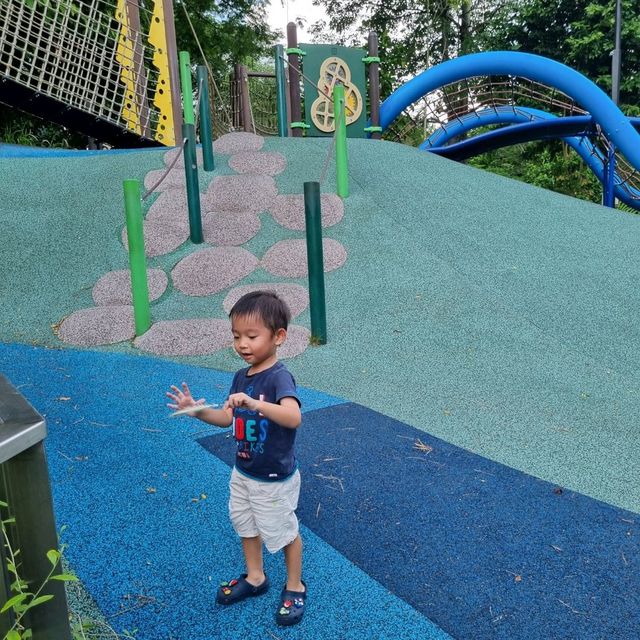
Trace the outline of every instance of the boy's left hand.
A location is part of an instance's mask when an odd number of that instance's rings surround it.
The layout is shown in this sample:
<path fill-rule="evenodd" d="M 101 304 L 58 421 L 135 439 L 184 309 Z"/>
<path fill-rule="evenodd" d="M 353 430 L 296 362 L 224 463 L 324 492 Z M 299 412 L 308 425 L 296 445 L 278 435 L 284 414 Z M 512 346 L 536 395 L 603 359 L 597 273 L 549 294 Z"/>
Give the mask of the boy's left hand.
<path fill-rule="evenodd" d="M 251 397 L 244 393 L 236 393 L 229 396 L 225 403 L 224 408 L 232 408 L 244 407 L 254 412 L 258 410 L 258 405 L 259 401 Z"/>

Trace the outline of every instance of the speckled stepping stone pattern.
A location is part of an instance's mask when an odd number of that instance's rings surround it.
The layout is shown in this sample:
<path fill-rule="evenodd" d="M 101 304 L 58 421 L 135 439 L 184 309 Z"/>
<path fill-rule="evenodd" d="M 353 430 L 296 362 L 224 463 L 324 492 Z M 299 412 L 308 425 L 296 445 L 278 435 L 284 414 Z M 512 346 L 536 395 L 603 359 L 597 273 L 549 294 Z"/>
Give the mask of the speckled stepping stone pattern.
<path fill-rule="evenodd" d="M 260 284 L 245 285 L 234 288 L 228 293 L 223 302 L 223 307 L 226 314 L 228 314 L 235 303 L 244 295 L 251 292 L 260 290 L 265 291 L 273 291 L 282 299 L 286 302 L 291 312 L 291 317 L 295 318 L 306 309 L 309 303 L 309 296 L 306 288 L 298 284 L 290 283 L 258 283 Z"/>
<path fill-rule="evenodd" d="M 261 213 L 268 212 L 280 227 L 303 233 L 305 228 L 304 198 L 302 194 L 279 194 L 275 177 L 287 169 L 287 158 L 278 152 L 261 152 L 265 141 L 262 136 L 244 132 L 232 132 L 214 142 L 215 153 L 229 156 L 228 165 L 236 174 L 216 176 L 200 195 L 203 238 L 208 247 L 187 244 L 190 234 L 188 205 L 185 188 L 184 153 L 176 147 L 162 155 L 165 168 L 149 172 L 144 179 L 145 189 L 155 189 L 143 223 L 145 253 L 148 258 L 170 254 L 180 248 L 182 257 L 170 273 L 174 290 L 188 296 L 208 296 L 227 290 L 222 306 L 226 314 L 242 295 L 254 290 L 271 290 L 285 300 L 294 319 L 309 307 L 309 295 L 305 286 L 292 282 L 261 283 L 246 285 L 238 284 L 259 267 L 280 278 L 303 278 L 307 276 L 307 253 L 305 237 L 277 242 L 268 249 L 261 260 L 241 246 L 256 238 L 262 227 Z M 210 354 L 232 346 L 229 320 L 215 318 L 156 320 L 145 334 L 136 338 L 131 294 L 130 271 L 126 269 L 106 273 L 96 283 L 92 291 L 95 308 L 79 310 L 64 319 L 56 331 L 60 339 L 76 346 L 100 346 L 133 339 L 135 348 L 161 356 L 193 356 Z M 304 352 L 309 345 L 310 333 L 305 327 L 291 324 L 286 342 L 279 350 L 280 358 L 291 358 Z M 321 194 L 322 226 L 329 227 L 341 221 L 344 215 L 343 201 L 334 194 Z M 340 267 L 347 258 L 346 249 L 334 239 L 323 239 L 324 271 L 331 271 Z M 156 301 L 169 291 L 168 275 L 162 270 L 148 268 L 147 273 L 150 301 Z M 175 163 L 160 185 L 155 185 L 175 158 Z M 124 248 L 128 251 L 127 227 L 121 233 Z M 202 165 L 202 149 L 197 149 L 198 164 Z M 270 230 L 279 228 L 267 220 Z M 212 309 L 212 317 L 223 311 Z"/>
<path fill-rule="evenodd" d="M 132 339 L 135 335 L 135 328 L 133 310 L 132 306 L 114 305 L 89 308 L 78 310 L 63 320 L 58 329 L 57 334 L 60 339 L 66 343 L 78 346 L 95 346 L 112 344 Z"/>
<path fill-rule="evenodd" d="M 141 350 L 158 355 L 169 356 L 185 356 L 206 355 L 231 346 L 233 342 L 229 320 L 206 319 L 189 319 L 169 321 L 161 321 L 154 323 L 148 331 L 134 341 L 134 345 Z"/>
<path fill-rule="evenodd" d="M 171 275 L 175 288 L 187 295 L 194 296 L 204 296 L 213 294 L 235 284 L 256 269 L 259 263 L 258 259 L 246 249 L 235 247 L 217 247 L 200 250 L 188 256 L 179 262 L 173 270 Z"/>
<path fill-rule="evenodd" d="M 189 231 L 182 226 L 175 226 L 152 220 L 145 220 L 143 224 L 143 231 L 145 250 L 145 254 L 148 258 L 169 253 L 174 251 L 188 239 L 189 235 Z M 128 253 L 128 236 L 126 227 L 124 227 L 122 233 L 122 242 Z"/>
<path fill-rule="evenodd" d="M 244 132 L 234 132 L 223 135 L 214 142 L 214 152 L 221 154 L 230 155 L 245 151 L 257 151 L 261 149 L 265 142 L 263 137 L 255 134 Z"/>
<path fill-rule="evenodd" d="M 189 226 L 188 205 L 184 191 L 174 190 L 161 193 L 157 199 L 152 203 L 145 218 L 145 222 L 151 222 L 174 227 L 184 233 L 189 234 Z"/>
<path fill-rule="evenodd" d="M 131 280 L 130 270 L 118 270 L 109 272 L 100 278 L 92 290 L 92 296 L 95 304 L 99 306 L 110 305 L 132 305 Z M 160 298 L 166 289 L 168 284 L 168 278 L 164 271 L 157 269 L 147 269 L 147 278 L 150 302 Z"/>
<path fill-rule="evenodd" d="M 233 175 L 229 176 L 219 176 L 210 183 L 206 193 L 201 195 L 201 207 L 208 211 L 236 211 L 257 213 L 269 209 L 277 195 L 277 187 L 273 177 L 261 175 Z"/>
<path fill-rule="evenodd" d="M 283 172 L 287 165 L 286 159 L 282 154 L 275 152 L 240 152 L 232 156 L 229 160 L 229 166 L 240 174 L 253 174 L 274 176 Z"/>
<path fill-rule="evenodd" d="M 201 217 L 202 223 L 203 236 L 206 243 L 225 246 L 237 246 L 247 242 L 257 235 L 261 227 L 260 219 L 256 214 L 250 213 L 226 212 L 219 212 L 203 213 Z"/>
<path fill-rule="evenodd" d="M 266 253 L 260 263 L 263 268 L 276 276 L 297 278 L 306 276 L 308 272 L 306 240 L 283 240 L 273 245 Z M 324 272 L 329 272 L 339 268 L 346 261 L 347 253 L 344 247 L 336 240 L 325 238 L 323 242 Z"/>
<path fill-rule="evenodd" d="M 305 327 L 297 325 L 290 325 L 287 332 L 287 338 L 284 344 L 278 348 L 277 354 L 279 358 L 285 359 L 294 357 L 304 352 L 309 347 L 310 331 Z"/>
<path fill-rule="evenodd" d="M 295 230 L 305 230 L 305 217 L 304 196 L 301 194 L 289 194 L 287 195 L 278 195 L 270 206 L 269 211 L 275 220 L 284 227 Z M 321 221 L 322 227 L 328 227 L 336 224 L 344 217 L 344 205 L 341 199 L 335 194 L 321 194 Z"/>

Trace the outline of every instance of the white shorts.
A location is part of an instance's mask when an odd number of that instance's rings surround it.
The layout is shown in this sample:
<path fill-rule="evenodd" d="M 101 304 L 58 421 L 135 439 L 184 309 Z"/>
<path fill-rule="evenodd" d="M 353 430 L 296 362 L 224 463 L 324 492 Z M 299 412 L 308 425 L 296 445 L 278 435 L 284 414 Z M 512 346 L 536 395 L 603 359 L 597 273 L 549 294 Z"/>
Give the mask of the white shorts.
<path fill-rule="evenodd" d="M 234 467 L 231 474 L 230 487 L 229 512 L 232 524 L 239 536 L 245 538 L 260 536 L 269 552 L 275 553 L 295 540 L 299 532 L 299 525 L 295 511 L 297 507 L 300 489 L 300 474 L 298 470 L 287 480 L 280 482 L 263 482 L 245 476 Z"/>

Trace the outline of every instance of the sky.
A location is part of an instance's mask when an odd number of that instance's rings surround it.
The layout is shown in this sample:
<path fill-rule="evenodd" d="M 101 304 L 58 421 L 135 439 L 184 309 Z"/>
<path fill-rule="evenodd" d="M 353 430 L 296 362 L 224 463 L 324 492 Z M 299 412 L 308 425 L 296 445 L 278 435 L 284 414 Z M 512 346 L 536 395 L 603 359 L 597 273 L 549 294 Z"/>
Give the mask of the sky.
<path fill-rule="evenodd" d="M 284 35 L 280 42 L 282 44 L 286 44 L 286 27 L 288 22 L 293 21 L 298 17 L 304 17 L 307 21 L 307 25 L 310 25 L 319 19 L 326 18 L 325 8 L 312 6 L 312 0 L 271 0 L 268 15 L 268 23 L 274 29 L 279 29 Z M 298 27 L 298 42 L 311 42 L 311 37 L 306 30 Z"/>

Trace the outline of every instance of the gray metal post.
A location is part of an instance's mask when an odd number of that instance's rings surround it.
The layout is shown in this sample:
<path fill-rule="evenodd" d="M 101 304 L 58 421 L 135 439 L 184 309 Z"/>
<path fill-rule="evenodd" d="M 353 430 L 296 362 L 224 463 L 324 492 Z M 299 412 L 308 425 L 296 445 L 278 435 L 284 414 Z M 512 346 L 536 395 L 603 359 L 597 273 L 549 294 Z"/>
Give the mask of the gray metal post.
<path fill-rule="evenodd" d="M 619 104 L 620 86 L 621 62 L 622 57 L 621 38 L 622 21 L 621 0 L 616 0 L 616 7 L 615 34 L 615 47 L 612 53 L 612 99 L 615 104 Z"/>
<path fill-rule="evenodd" d="M 50 486 L 43 441 L 46 436 L 46 424 L 44 420 L 4 376 L 0 375 L 0 467 L 2 472 L 0 482 L 0 498 L 9 505 L 9 514 L 15 518 L 15 524 L 9 527 L 8 534 L 13 550 L 20 550 L 22 578 L 33 586 L 39 586 L 50 572 L 51 565 L 46 555 L 47 551 L 58 547 Z M 25 617 L 28 626 L 32 631 L 34 640 L 71 640 L 66 596 L 63 582 L 55 580 L 45 586 L 42 595 L 54 595 L 52 599 L 33 608 Z M 62 573 L 59 565 L 53 574 Z"/>

